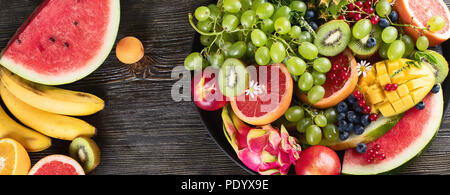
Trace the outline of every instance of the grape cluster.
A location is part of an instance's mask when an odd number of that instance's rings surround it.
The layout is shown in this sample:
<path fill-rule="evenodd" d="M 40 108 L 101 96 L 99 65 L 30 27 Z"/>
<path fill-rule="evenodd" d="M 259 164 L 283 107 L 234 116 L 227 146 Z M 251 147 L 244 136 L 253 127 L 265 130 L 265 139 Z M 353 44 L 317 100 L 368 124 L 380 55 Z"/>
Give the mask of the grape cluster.
<path fill-rule="evenodd" d="M 293 12 L 305 17 L 315 13 L 308 10 L 306 4 L 302 1 L 292 1 L 289 5 L 273 4 L 264 0 L 222 0 L 215 4 L 198 7 L 194 14 L 197 24 L 193 22 L 194 17 L 190 16 L 190 22 L 193 27 L 200 35 L 200 41 L 204 48 L 201 52 L 191 53 L 185 60 L 184 64 L 187 70 L 195 70 L 209 66 L 220 67 L 227 58 L 237 58 L 249 64 L 254 63 L 262 66 L 275 63 L 284 63 L 293 77 L 298 82 L 300 91 L 307 94 L 309 102 L 313 104 L 321 100 L 325 94 L 325 90 L 322 86 L 325 82 L 327 73 L 331 68 L 330 59 L 319 56 L 317 47 L 313 43 L 314 34 L 309 29 L 314 29 L 307 24 L 297 24 L 292 21 Z"/>
<path fill-rule="evenodd" d="M 329 108 L 325 110 L 311 110 L 306 106 L 300 106 L 294 105 L 289 108 L 284 115 L 289 122 L 293 122 L 297 123 L 296 128 L 299 133 L 303 134 L 307 144 L 311 145 L 315 145 L 319 144 L 322 140 L 324 138 L 329 141 L 336 141 L 339 137 L 339 133 L 335 124 L 338 120 L 337 110 L 334 108 Z"/>

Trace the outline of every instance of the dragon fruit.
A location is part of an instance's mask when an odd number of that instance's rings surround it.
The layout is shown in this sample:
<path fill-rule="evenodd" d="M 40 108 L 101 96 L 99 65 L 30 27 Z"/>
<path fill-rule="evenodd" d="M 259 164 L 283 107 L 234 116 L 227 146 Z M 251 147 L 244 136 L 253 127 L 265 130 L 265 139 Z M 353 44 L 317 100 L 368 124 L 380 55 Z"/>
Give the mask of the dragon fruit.
<path fill-rule="evenodd" d="M 222 116 L 225 135 L 241 161 L 250 169 L 262 175 L 286 175 L 288 172 L 291 165 L 295 163 L 299 156 L 301 149 L 294 138 L 290 136 L 284 126 L 281 126 L 281 130 L 275 129 L 270 125 L 266 125 L 259 127 L 250 127 L 243 122 L 234 114 L 232 110 L 225 106 L 222 111 Z"/>

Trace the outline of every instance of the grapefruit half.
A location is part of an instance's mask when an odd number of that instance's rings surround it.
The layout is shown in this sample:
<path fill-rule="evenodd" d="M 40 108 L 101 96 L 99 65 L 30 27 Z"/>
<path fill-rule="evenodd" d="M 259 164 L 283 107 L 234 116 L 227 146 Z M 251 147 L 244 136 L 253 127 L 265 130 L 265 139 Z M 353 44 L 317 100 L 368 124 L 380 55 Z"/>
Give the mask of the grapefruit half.
<path fill-rule="evenodd" d="M 79 163 L 75 160 L 70 157 L 63 155 L 50 155 L 46 157 L 45 157 L 40 160 L 33 166 L 28 174 L 31 175 L 85 175 L 85 173 L 83 169 Z"/>
<path fill-rule="evenodd" d="M 443 0 L 428 0 L 424 2 L 423 0 L 396 0 L 394 5 L 394 9 L 399 13 L 399 17 L 402 23 L 407 24 L 411 24 L 418 27 L 426 27 L 429 19 L 434 16 L 441 16 L 445 19 L 446 23 L 445 27 L 440 31 L 437 32 L 425 31 L 425 36 L 427 36 L 429 40 L 429 47 L 435 46 L 445 41 L 450 38 L 450 12 L 447 6 Z M 416 40 L 419 36 L 418 32 L 414 28 L 408 27 L 404 27 L 405 32 Z"/>
<path fill-rule="evenodd" d="M 358 82 L 357 63 L 355 58 L 348 48 L 347 50 L 336 56 L 331 59 L 331 60 L 334 65 L 334 58 L 339 58 L 343 55 L 347 57 L 349 65 L 349 71 L 350 75 L 342 86 L 338 86 L 331 80 L 327 78 L 326 82 L 322 86 L 324 87 L 325 91 L 324 97 L 318 102 L 312 105 L 312 106 L 316 108 L 323 109 L 335 106 L 340 102 L 344 100 L 350 95 L 351 95 L 355 88 Z M 295 91 L 297 97 L 304 102 L 309 102 L 306 94 L 301 92 L 297 87 Z"/>
<path fill-rule="evenodd" d="M 273 64 L 266 66 L 250 66 L 247 68 L 249 72 L 250 82 L 249 88 L 247 89 L 245 93 L 239 96 L 230 98 L 230 103 L 235 114 L 242 120 L 251 125 L 263 125 L 272 123 L 283 115 L 289 107 L 292 99 L 293 91 L 293 80 L 287 68 L 282 64 Z"/>

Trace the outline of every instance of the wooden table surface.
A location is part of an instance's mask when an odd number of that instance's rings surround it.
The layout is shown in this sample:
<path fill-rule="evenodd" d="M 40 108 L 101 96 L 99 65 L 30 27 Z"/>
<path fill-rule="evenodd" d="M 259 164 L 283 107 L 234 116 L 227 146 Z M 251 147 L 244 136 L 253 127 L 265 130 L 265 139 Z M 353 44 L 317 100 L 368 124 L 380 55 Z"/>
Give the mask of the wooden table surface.
<path fill-rule="evenodd" d="M 114 50 L 100 68 L 85 79 L 63 87 L 93 93 L 106 100 L 106 109 L 96 114 L 83 118 L 98 128 L 98 134 L 93 138 L 101 148 L 102 160 L 99 166 L 92 174 L 106 175 L 125 174 L 155 175 L 166 174 L 194 174 L 237 175 L 249 174 L 226 156 L 214 142 L 204 127 L 193 103 L 184 101 L 175 103 L 171 97 L 171 87 L 177 80 L 171 78 L 170 72 L 174 67 L 183 65 L 184 58 L 190 53 L 195 32 L 188 24 L 187 14 L 194 11 L 196 7 L 207 4 L 212 1 L 202 0 L 121 0 L 121 21 L 118 39 L 128 35 L 136 36 L 143 42 L 148 64 L 145 68 L 145 74 L 135 68 L 122 64 L 116 59 Z M 450 116 L 446 116 L 438 134 L 427 151 L 416 161 L 400 173 L 403 174 L 450 174 Z M 42 0 L 24 0 L 18 1 L 0 0 L 0 47 L 4 47 L 18 28 L 39 4 Z M 70 142 L 53 139 L 52 147 L 42 152 L 30 154 L 33 164 L 43 157 L 50 154 L 68 154 L 68 146 Z M 450 0 L 445 0 L 449 6 Z"/>

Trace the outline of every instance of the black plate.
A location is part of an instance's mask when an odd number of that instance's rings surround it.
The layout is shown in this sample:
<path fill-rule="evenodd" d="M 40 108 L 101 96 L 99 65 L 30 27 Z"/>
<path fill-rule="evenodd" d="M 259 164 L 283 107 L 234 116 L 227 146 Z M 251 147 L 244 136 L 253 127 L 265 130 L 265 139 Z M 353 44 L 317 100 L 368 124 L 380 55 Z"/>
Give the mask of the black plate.
<path fill-rule="evenodd" d="M 197 109 L 201 117 L 203 124 L 208 131 L 210 136 L 212 137 L 215 142 L 226 155 L 242 168 L 251 174 L 259 174 L 245 166 L 237 156 L 234 150 L 229 143 L 224 134 L 222 123 L 221 114 L 221 110 L 212 112 L 202 110 L 197 107 Z M 447 78 L 442 84 L 442 87 L 444 99 L 444 117 L 448 109 L 450 97 L 450 79 Z M 444 53 L 443 51 L 450 50 L 450 41 L 447 41 L 442 44 L 429 49 L 431 49 L 443 54 L 447 61 L 450 61 L 450 52 Z M 193 51 L 201 51 L 203 47 L 200 43 L 199 37 L 201 37 L 197 32 L 194 38 Z M 338 154 L 342 161 L 343 151 L 339 151 Z M 289 172 L 292 173 L 292 170 Z"/>

